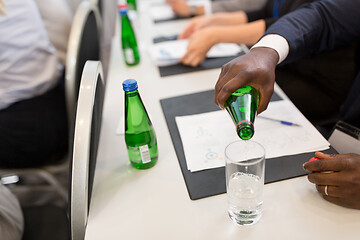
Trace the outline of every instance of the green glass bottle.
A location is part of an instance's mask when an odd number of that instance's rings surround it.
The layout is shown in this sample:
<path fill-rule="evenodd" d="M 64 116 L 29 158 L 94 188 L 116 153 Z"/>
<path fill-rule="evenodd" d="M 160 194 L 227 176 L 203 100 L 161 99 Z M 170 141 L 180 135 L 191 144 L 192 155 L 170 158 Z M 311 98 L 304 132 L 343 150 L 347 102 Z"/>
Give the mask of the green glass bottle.
<path fill-rule="evenodd" d="M 136 0 L 127 0 L 127 2 L 129 10 L 133 10 L 136 11 L 137 9 L 137 5 Z"/>
<path fill-rule="evenodd" d="M 227 111 L 230 115 L 233 121 L 236 126 L 236 131 L 239 137 L 244 140 L 250 140 L 254 134 L 254 122 L 258 107 L 259 101 L 259 91 L 252 87 L 248 85 L 237 90 L 226 100 L 225 107 Z"/>
<path fill-rule="evenodd" d="M 126 64 L 130 66 L 137 65 L 140 61 L 140 57 L 138 49 L 137 44 L 136 38 L 127 13 L 127 6 L 128 5 L 124 4 L 118 7 L 121 18 L 121 32 L 122 48 L 124 57 Z"/>
<path fill-rule="evenodd" d="M 132 79 L 128 79 L 123 82 L 123 89 L 125 92 L 125 142 L 126 142 L 129 159 L 134 167 L 140 169 L 146 169 L 155 165 L 158 157 L 158 153 L 156 136 L 151 122 L 144 105 L 140 97 L 136 80 Z"/>

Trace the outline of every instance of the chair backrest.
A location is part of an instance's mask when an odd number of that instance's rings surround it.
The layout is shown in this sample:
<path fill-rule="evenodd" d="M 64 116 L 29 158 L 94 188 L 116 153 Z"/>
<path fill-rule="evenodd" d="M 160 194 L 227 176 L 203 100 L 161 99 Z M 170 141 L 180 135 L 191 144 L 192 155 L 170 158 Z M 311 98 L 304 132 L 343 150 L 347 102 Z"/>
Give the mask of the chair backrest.
<path fill-rule="evenodd" d="M 340 121 L 335 125 L 335 127 L 329 138 L 329 140 L 330 144 L 334 147 L 337 152 L 341 154 L 351 153 L 355 153 L 360 154 L 360 129 L 357 128 L 347 123 Z"/>
<path fill-rule="evenodd" d="M 99 10 L 100 14 L 102 14 L 102 0 L 90 0 L 97 5 Z"/>
<path fill-rule="evenodd" d="M 78 95 L 82 71 L 85 63 L 88 60 L 100 60 L 100 47 L 101 25 L 101 19 L 97 5 L 89 1 L 82 1 L 78 7 L 74 17 L 70 33 L 68 44 L 67 56 L 65 70 L 65 87 L 66 101 L 69 121 L 69 125 L 71 128 L 74 115 L 74 111 Z"/>
<path fill-rule="evenodd" d="M 69 217 L 71 237 L 72 240 L 83 240 L 86 226 L 92 190 L 100 132 L 105 85 L 103 79 L 102 66 L 99 61 L 87 61 L 84 67 L 80 85 L 77 105 L 73 138 L 73 144 L 70 158 L 71 164 L 69 204 Z"/>

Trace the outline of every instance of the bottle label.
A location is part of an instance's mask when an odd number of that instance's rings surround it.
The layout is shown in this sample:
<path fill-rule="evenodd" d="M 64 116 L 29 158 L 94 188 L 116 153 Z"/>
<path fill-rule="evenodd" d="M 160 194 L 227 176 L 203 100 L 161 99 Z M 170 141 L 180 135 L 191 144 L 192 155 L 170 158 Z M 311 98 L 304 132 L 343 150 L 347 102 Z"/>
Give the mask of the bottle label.
<path fill-rule="evenodd" d="M 135 63 L 135 60 L 133 50 L 131 48 L 127 48 L 125 49 L 124 49 L 126 60 L 129 64 L 131 64 Z"/>
<path fill-rule="evenodd" d="M 148 145 L 142 145 L 144 146 L 139 146 L 140 153 L 141 155 L 142 163 L 145 163 L 143 164 L 151 162 L 151 159 L 149 150 Z"/>

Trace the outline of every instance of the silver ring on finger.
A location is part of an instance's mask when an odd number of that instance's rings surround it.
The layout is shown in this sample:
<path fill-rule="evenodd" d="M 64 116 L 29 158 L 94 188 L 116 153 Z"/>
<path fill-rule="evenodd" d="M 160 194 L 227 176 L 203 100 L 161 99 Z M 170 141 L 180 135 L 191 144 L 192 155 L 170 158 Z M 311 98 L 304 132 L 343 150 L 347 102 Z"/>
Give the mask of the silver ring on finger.
<path fill-rule="evenodd" d="M 329 196 L 328 193 L 328 185 L 326 185 L 324 189 L 325 195 L 328 196 Z"/>

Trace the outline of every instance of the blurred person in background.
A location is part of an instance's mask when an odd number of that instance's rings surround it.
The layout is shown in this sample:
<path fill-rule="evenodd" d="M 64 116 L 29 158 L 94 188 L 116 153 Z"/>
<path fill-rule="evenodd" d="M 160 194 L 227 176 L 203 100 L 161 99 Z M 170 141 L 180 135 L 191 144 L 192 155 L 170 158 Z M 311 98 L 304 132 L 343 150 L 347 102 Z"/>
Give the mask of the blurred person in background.
<path fill-rule="evenodd" d="M 0 137 L 0 167 L 11 168 L 22 168 L 39 166 L 50 162 L 59 160 L 67 152 L 68 142 L 68 134 L 66 110 L 64 92 L 62 79 L 63 69 L 57 56 L 56 51 L 49 39 L 36 4 L 33 0 L 4 0 L 4 13 L 0 15 Z"/>
<path fill-rule="evenodd" d="M 222 12 L 230 12 L 243 10 L 246 11 L 250 11 L 259 9 L 264 6 L 266 0 L 220 0 L 216 1 L 211 1 L 211 10 L 213 13 Z M 193 5 L 189 4 L 186 0 L 165 0 L 169 4 L 176 15 L 184 17 L 204 15 L 205 13 L 205 6 L 201 5 Z"/>
<path fill-rule="evenodd" d="M 100 39 L 100 59 L 102 63 L 103 68 L 104 78 L 106 81 L 108 71 L 112 45 L 112 40 L 114 36 L 115 32 L 115 28 L 117 17 L 116 19 L 118 13 L 117 9 L 118 1 L 116 0 L 106 0 L 100 1 L 90 0 L 88 1 L 100 3 L 102 4 L 98 6 L 101 14 L 102 22 L 101 27 L 102 31 L 102 35 Z M 82 0 L 60 0 L 67 3 L 70 9 L 72 15 L 74 15 L 78 7 Z M 43 1 L 45 6 L 49 0 L 37 0 L 38 2 Z M 61 1 L 59 0 L 51 0 L 54 1 Z M 55 20 L 56 22 L 56 17 Z"/>

